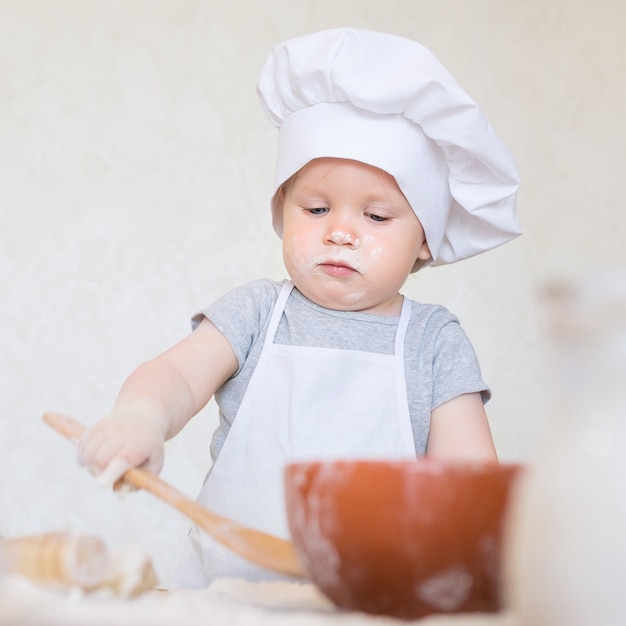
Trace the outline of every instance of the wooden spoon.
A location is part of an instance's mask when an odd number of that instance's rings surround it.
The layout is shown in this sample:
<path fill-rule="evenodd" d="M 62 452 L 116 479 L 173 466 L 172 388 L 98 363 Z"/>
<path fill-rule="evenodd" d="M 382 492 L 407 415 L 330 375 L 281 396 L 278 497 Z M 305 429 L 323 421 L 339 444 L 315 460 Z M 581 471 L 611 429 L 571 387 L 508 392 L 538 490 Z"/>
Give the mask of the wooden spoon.
<path fill-rule="evenodd" d="M 245 526 L 209 511 L 152 473 L 139 467 L 128 470 L 120 480 L 134 487 L 146 490 L 178 510 L 193 521 L 216 540 L 234 552 L 261 566 L 281 574 L 301 578 L 306 576 L 291 542 Z M 46 412 L 43 417 L 44 421 L 63 436 L 76 442 L 85 430 L 83 425 L 71 417 L 53 412 Z"/>

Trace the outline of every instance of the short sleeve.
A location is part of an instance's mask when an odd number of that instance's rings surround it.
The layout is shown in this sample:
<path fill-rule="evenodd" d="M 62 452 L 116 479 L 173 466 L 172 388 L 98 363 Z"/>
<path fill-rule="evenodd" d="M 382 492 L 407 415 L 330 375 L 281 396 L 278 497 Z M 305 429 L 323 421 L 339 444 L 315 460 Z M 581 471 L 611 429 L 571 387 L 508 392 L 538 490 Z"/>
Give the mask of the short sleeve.
<path fill-rule="evenodd" d="M 484 403 L 490 399 L 491 391 L 482 379 L 479 363 L 474 349 L 468 337 L 455 318 L 442 326 L 437 335 L 434 348 L 433 361 L 433 382 L 432 409 L 457 396 L 468 393 L 480 392 Z"/>
<path fill-rule="evenodd" d="M 205 317 L 212 322 L 229 342 L 238 360 L 240 370 L 249 354 L 252 347 L 267 326 L 271 312 L 276 301 L 281 284 L 268 279 L 260 279 L 235 288 L 224 295 L 207 308 L 196 313 L 192 318 L 192 329 L 196 328 Z"/>

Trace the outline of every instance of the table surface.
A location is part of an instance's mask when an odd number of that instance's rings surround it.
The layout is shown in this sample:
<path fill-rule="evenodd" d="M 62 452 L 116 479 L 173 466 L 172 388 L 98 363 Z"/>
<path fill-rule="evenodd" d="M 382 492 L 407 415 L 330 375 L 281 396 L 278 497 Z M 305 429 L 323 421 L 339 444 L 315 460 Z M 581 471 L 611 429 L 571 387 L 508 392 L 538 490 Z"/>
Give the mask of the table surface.
<path fill-rule="evenodd" d="M 13 576 L 0 577 L 0 625 L 82 626 L 91 625 L 115 626 L 119 625 L 184 626 L 248 626 L 327 626 L 332 624 L 342 626 L 394 626 L 412 624 L 423 626 L 519 626 L 511 614 L 467 614 L 430 616 L 417 621 L 405 621 L 392 618 L 338 610 L 310 583 L 286 582 L 264 582 L 254 583 L 238 579 L 222 579 L 201 590 L 149 591 L 132 598 L 120 596 L 104 590 L 87 594 L 79 589 L 52 589 L 39 586 L 24 578 Z"/>

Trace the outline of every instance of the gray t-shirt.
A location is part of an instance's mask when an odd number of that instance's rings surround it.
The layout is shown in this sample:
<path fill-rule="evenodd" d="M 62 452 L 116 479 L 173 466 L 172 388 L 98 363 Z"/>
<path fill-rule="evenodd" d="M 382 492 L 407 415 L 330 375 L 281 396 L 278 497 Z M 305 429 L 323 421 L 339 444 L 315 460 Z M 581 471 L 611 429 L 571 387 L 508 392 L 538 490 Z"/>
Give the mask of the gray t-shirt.
<path fill-rule="evenodd" d="M 485 403 L 490 397 L 490 391 L 483 381 L 474 349 L 458 321 L 444 306 L 413 302 L 405 343 L 405 374 L 411 423 L 417 456 L 425 453 L 429 431 L 431 411 L 443 403 L 463 393 L 481 392 Z M 211 457 L 216 459 L 232 424 L 260 355 L 273 308 L 283 284 L 269 279 L 259 279 L 234 289 L 194 316 L 192 325 L 194 329 L 205 316 L 221 331 L 230 343 L 238 360 L 239 369 L 215 394 L 219 410 L 219 424 L 211 443 Z M 289 297 L 275 337 L 277 344 L 356 350 L 393 355 L 395 337 L 399 318 L 366 313 L 330 310 L 313 303 L 294 288 Z"/>

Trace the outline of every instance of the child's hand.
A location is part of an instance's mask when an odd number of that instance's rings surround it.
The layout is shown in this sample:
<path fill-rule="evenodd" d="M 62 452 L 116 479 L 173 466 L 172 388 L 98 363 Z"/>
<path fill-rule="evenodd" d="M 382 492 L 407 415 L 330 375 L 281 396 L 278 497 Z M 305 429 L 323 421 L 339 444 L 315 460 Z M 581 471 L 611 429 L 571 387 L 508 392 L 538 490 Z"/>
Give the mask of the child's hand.
<path fill-rule="evenodd" d="M 162 469 L 164 457 L 164 436 L 158 420 L 136 415 L 114 413 L 101 420 L 83 434 L 78 444 L 78 462 L 89 469 L 103 486 L 110 487 L 129 469 L 140 466 L 156 474 Z"/>

